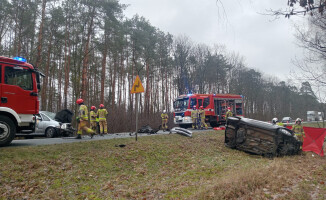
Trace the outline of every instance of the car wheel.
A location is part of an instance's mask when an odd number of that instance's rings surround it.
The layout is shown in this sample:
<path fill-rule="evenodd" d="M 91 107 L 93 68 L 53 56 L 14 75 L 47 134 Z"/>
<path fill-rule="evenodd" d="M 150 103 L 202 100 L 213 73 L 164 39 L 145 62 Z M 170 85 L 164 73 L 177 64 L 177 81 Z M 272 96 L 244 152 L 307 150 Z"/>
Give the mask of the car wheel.
<path fill-rule="evenodd" d="M 50 128 L 47 128 L 45 132 L 45 136 L 48 138 L 53 138 L 55 136 L 56 132 L 56 130 L 52 127 L 48 127 Z"/>

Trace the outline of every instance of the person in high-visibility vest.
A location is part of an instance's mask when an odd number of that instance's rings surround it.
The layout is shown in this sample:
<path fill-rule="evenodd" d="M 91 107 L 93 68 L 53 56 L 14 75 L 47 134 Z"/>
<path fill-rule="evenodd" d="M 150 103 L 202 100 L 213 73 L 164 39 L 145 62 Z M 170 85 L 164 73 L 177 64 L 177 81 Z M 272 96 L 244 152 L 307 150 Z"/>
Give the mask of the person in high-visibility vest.
<path fill-rule="evenodd" d="M 77 135 L 76 139 L 81 139 L 82 132 L 83 130 L 87 132 L 87 133 L 91 135 L 91 137 L 92 139 L 95 133 L 93 130 L 87 127 L 88 119 L 88 110 L 86 105 L 84 105 L 84 103 L 83 99 L 79 99 L 75 102 L 79 105 L 79 108 L 77 120 L 78 126 L 77 131 Z"/>
<path fill-rule="evenodd" d="M 303 127 L 301 124 L 301 119 L 299 118 L 297 118 L 295 122 L 295 125 L 292 126 L 292 130 L 294 131 L 295 135 L 298 139 L 300 141 L 303 143 L 305 135 Z"/>
<path fill-rule="evenodd" d="M 281 122 L 279 122 L 278 118 L 273 118 L 272 120 L 272 124 L 280 126 L 284 127 L 283 126 L 285 125 Z"/>
<path fill-rule="evenodd" d="M 100 131 L 100 135 L 103 136 L 103 134 L 107 134 L 108 133 L 107 126 L 107 120 L 106 118 L 108 114 L 108 111 L 105 109 L 103 104 L 100 104 L 99 108 L 97 112 L 97 115 L 99 119 Z"/>
<path fill-rule="evenodd" d="M 167 115 L 166 110 L 163 110 L 163 113 L 161 114 L 162 122 L 162 128 L 163 132 L 168 129 L 167 122 L 168 124 L 168 113 Z"/>
<path fill-rule="evenodd" d="M 200 106 L 199 114 L 201 118 L 201 128 L 204 128 L 205 126 L 205 129 L 208 129 L 208 127 L 206 123 L 205 122 L 205 109 L 204 111 L 203 106 Z"/>
<path fill-rule="evenodd" d="M 97 122 L 96 121 L 97 115 L 95 111 L 96 107 L 95 106 L 91 106 L 90 117 L 90 127 L 96 134 L 97 130 L 96 132 L 97 125 Z"/>
<path fill-rule="evenodd" d="M 228 107 L 227 110 L 225 117 L 226 122 L 228 118 L 229 117 L 233 116 L 233 114 L 230 107 Z"/>
<path fill-rule="evenodd" d="M 99 118 L 96 113 L 96 133 L 100 133 L 100 127 L 99 122 Z M 102 134 L 102 136 L 103 136 L 103 135 Z"/>
<path fill-rule="evenodd" d="M 193 124 L 192 122 L 192 128 L 195 129 L 200 128 L 196 126 L 198 125 L 197 124 L 198 110 L 196 108 L 195 104 L 193 107 L 193 110 L 191 112 L 191 116 Z"/>

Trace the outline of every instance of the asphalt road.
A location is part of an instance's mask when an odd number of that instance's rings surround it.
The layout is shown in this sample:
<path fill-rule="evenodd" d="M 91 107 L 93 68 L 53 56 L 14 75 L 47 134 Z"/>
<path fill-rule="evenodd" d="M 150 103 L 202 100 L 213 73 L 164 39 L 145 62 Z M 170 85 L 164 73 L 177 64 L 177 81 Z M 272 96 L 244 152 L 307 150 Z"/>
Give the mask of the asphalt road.
<path fill-rule="evenodd" d="M 129 133 L 117 133 L 113 134 L 109 134 L 102 136 L 96 135 L 92 138 L 89 137 L 91 136 L 84 135 L 83 134 L 82 139 L 74 139 L 74 137 L 70 137 L 50 138 L 45 138 L 29 139 L 25 139 L 13 140 L 11 144 L 9 146 L 3 147 L 2 148 L 18 147 L 29 146 L 49 145 L 58 144 L 70 143 L 79 142 L 83 142 L 101 140 L 111 139 L 118 138 L 127 138 L 131 137 L 135 138 L 135 136 L 130 136 Z M 156 133 L 158 134 L 152 134 L 138 133 L 138 137 L 147 136 L 152 136 L 165 134 L 169 134 L 169 132 L 164 132 L 161 130 Z M 193 132 L 203 131 L 205 130 L 196 130 L 188 129 Z"/>

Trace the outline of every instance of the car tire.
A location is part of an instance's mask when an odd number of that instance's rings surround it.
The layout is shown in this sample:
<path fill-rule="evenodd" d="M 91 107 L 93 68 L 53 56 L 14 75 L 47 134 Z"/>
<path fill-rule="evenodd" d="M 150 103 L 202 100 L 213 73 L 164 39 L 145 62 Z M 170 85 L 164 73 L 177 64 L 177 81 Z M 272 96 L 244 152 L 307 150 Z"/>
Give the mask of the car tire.
<path fill-rule="evenodd" d="M 55 128 L 51 127 L 47 128 L 45 132 L 45 136 L 48 138 L 52 138 L 56 136 L 56 132 Z"/>
<path fill-rule="evenodd" d="M 0 116 L 0 146 L 5 146 L 10 144 L 14 138 L 16 133 L 16 127 L 13 121 L 8 117 L 4 116 Z"/>

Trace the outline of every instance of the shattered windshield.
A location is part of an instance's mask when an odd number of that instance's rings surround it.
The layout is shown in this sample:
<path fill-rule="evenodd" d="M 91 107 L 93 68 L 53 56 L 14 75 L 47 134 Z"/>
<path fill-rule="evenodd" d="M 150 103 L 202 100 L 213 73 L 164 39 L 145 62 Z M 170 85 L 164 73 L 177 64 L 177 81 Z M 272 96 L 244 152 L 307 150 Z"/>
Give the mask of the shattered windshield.
<path fill-rule="evenodd" d="M 188 107 L 189 98 L 185 98 L 187 99 L 178 99 L 175 101 L 174 102 L 174 110 L 177 111 L 186 110 Z"/>

